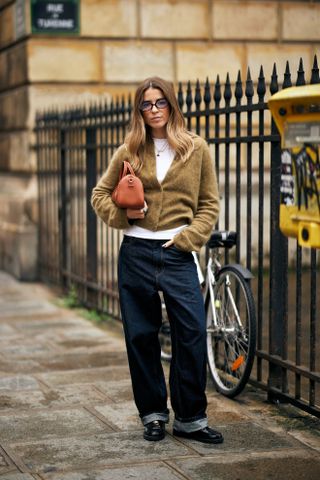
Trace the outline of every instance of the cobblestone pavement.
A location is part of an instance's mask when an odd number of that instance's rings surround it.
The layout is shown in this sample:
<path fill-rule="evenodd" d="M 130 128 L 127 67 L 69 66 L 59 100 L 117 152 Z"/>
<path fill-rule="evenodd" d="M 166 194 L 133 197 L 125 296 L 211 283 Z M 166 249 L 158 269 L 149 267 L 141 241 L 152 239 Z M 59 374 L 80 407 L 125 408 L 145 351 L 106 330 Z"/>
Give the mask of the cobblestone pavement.
<path fill-rule="evenodd" d="M 226 438 L 223 445 L 212 446 L 177 438 L 171 436 L 172 426 L 168 426 L 165 440 L 158 442 L 146 442 L 142 436 L 142 430 L 133 402 L 124 344 L 120 325 L 111 322 L 103 328 L 97 327 L 74 311 L 60 307 L 53 292 L 41 284 L 20 283 L 4 272 L 0 274 L 0 480 L 29 480 L 33 479 L 54 480 L 175 480 L 180 479 L 211 480 L 320 479 L 320 443 L 319 420 L 289 406 L 279 407 L 266 403 L 265 394 L 249 389 L 234 401 L 221 397 L 208 385 L 209 414 L 210 424 L 221 430 Z"/>

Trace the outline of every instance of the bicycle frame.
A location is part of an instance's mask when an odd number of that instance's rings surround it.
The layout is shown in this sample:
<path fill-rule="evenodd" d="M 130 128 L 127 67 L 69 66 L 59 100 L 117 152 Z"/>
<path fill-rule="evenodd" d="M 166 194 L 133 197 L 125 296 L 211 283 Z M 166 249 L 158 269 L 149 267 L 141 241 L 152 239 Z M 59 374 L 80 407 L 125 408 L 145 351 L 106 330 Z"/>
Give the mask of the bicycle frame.
<path fill-rule="evenodd" d="M 214 285 L 216 284 L 216 277 L 213 271 L 212 267 L 217 271 L 221 270 L 221 265 L 218 260 L 218 252 L 212 252 L 209 258 L 207 266 L 205 287 L 204 294 L 204 299 L 207 299 L 208 291 L 211 300 L 210 304 L 212 313 L 213 325 L 214 328 L 217 329 L 218 325 L 215 304 Z M 236 319 L 239 327 L 243 329 L 243 327 L 236 304 L 232 293 L 229 287 L 230 283 L 227 276 L 227 281 L 226 285 L 227 293 L 235 313 Z M 232 328 L 223 330 L 226 332 L 231 332 L 235 329 Z M 210 332 L 210 329 L 207 330 Z"/>

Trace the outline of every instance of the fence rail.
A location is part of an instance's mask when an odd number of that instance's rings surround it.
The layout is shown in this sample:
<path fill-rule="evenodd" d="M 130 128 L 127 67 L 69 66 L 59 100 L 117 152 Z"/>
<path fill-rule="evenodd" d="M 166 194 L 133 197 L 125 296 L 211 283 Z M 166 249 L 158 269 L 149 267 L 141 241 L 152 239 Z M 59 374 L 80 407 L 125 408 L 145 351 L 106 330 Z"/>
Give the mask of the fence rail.
<path fill-rule="evenodd" d="M 252 81 L 249 69 L 245 83 L 241 79 L 240 72 L 234 86 L 228 76 L 222 85 L 218 76 L 213 86 L 208 79 L 204 85 L 179 85 L 178 102 L 185 116 L 188 128 L 206 138 L 215 159 L 221 198 L 221 211 L 218 228 L 235 230 L 240 233 L 235 250 L 225 254 L 225 261 L 233 260 L 243 263 L 256 274 L 252 284 L 256 299 L 258 323 L 258 336 L 256 365 L 251 376 L 251 383 L 266 390 L 270 400 L 286 400 L 315 415 L 320 416 L 320 386 L 319 334 L 316 327 L 316 312 L 320 312 L 319 277 L 319 254 L 313 249 L 309 250 L 300 248 L 295 240 L 285 238 L 279 230 L 280 176 L 280 138 L 266 103 L 267 96 L 279 90 L 277 70 L 274 65 L 268 92 L 262 66 L 256 84 Z M 109 228 L 97 219 L 90 205 L 90 196 L 93 187 L 108 165 L 115 150 L 123 141 L 132 111 L 131 99 L 122 98 L 109 103 L 71 109 L 61 112 L 54 110 L 36 115 L 36 144 L 38 163 L 39 203 L 39 266 L 40 278 L 62 285 L 66 289 L 74 288 L 81 303 L 120 319 L 117 288 L 117 255 L 122 233 Z M 320 83 L 318 63 L 315 56 L 309 83 Z M 301 59 L 295 85 L 307 84 Z M 287 63 L 281 88 L 292 86 L 290 69 Z"/>

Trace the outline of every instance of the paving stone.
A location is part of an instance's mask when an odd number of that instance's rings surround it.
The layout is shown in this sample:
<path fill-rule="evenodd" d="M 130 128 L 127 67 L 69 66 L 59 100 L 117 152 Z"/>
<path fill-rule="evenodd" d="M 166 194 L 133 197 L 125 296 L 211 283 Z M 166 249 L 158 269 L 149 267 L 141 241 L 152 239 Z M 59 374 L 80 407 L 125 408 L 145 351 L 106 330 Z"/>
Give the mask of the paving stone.
<path fill-rule="evenodd" d="M 122 430 L 126 431 L 131 430 L 141 429 L 142 427 L 141 421 L 138 415 L 137 409 L 133 401 L 129 402 L 123 402 L 120 404 L 110 404 L 106 405 L 96 406 L 95 409 L 105 417 L 108 421 L 115 425 Z"/>
<path fill-rule="evenodd" d="M 187 475 L 192 479 L 203 480 L 276 480 L 282 479 L 295 480 L 319 480 L 320 468 L 320 458 L 311 457 L 303 458 L 295 456 L 284 456 L 284 458 L 256 458 L 250 459 L 246 458 L 228 461 L 223 463 L 218 462 L 213 459 L 201 459 L 195 458 L 175 461 L 175 464 Z"/>
<path fill-rule="evenodd" d="M 55 372 L 43 374 L 39 374 L 39 378 L 40 378 L 46 383 L 50 385 L 63 385 L 73 383 L 94 383 L 98 381 L 121 380 L 129 376 L 128 366 L 113 366 L 111 367 L 105 367 L 85 369 L 81 369 L 74 371 L 73 370 L 61 372 Z"/>
<path fill-rule="evenodd" d="M 14 391 L 29 390 L 33 390 L 38 389 L 38 384 L 37 380 L 30 376 L 19 375 L 15 376 L 3 376 L 0 379 L 0 393 L 4 390 Z"/>
<path fill-rule="evenodd" d="M 23 357 L 31 355 L 33 356 L 40 353 L 48 353 L 53 350 L 48 345 L 37 343 L 33 341 L 25 339 L 19 338 L 19 340 L 16 339 L 14 342 L 6 345 L 5 342 L 1 342 L 1 344 L 5 344 L 0 346 L 2 355 L 9 357 L 15 357 L 13 358 Z"/>
<path fill-rule="evenodd" d="M 2 393 L 0 390 L 0 411 L 6 409 L 28 409 L 51 408 L 63 406 L 80 405 L 89 405 L 104 404 L 110 401 L 106 396 L 90 385 L 66 385 L 61 388 L 56 387 L 52 390 L 45 391 L 35 390 L 28 391 L 28 393 L 22 392 L 10 392 Z"/>
<path fill-rule="evenodd" d="M 23 315 L 23 317 L 44 314 L 52 313 L 57 312 L 57 308 L 51 303 L 43 300 L 39 301 L 26 299 L 19 302 L 14 302 L 14 304 L 11 302 L 6 305 L 1 306 L 0 314 L 0 318 L 15 317 Z"/>
<path fill-rule="evenodd" d="M 232 424 L 216 426 L 214 427 L 223 433 L 224 439 L 224 443 L 218 445 L 202 444 L 196 441 L 182 438 L 178 439 L 191 446 L 192 448 L 202 455 L 221 455 L 221 452 L 229 451 L 238 452 L 244 452 L 266 450 L 281 448 L 288 449 L 301 444 L 287 436 L 277 434 L 254 423 L 234 423 Z"/>
<path fill-rule="evenodd" d="M 157 463 L 152 463 L 148 465 L 140 465 L 137 467 L 131 466 L 130 467 L 114 468 L 116 467 L 104 469 L 99 471 L 97 470 L 86 472 L 63 473 L 55 474 L 44 474 L 43 478 L 47 480 L 131 480 L 135 479 L 140 480 L 182 480 L 181 476 L 169 467 L 165 465 Z"/>
<path fill-rule="evenodd" d="M 218 407 L 216 403 L 211 401 L 212 402 L 208 402 L 207 415 L 209 420 L 209 424 L 212 425 L 231 423 L 240 423 L 238 422 L 248 421 L 248 417 L 239 411 L 229 411 L 220 407 Z"/>
<path fill-rule="evenodd" d="M 38 362 L 31 360 L 24 359 L 22 360 L 18 360 L 15 358 L 10 361 L 6 360 L 0 360 L 0 371 L 4 371 L 8 373 L 19 373 L 28 374 L 35 373 L 43 371 L 43 369 Z"/>
<path fill-rule="evenodd" d="M 83 368 L 88 368 L 103 367 L 113 365 L 127 365 L 127 360 L 126 355 L 122 352 L 109 352 L 104 350 L 92 353 L 90 352 L 81 352 L 56 355 L 51 356 L 51 360 L 46 357 L 38 359 L 43 367 L 48 371 L 53 370 L 67 370 Z"/>
<path fill-rule="evenodd" d="M 0 474 L 0 478 L 3 480 L 33 480 L 36 478 L 30 474 L 26 473 L 6 473 L 4 474 Z"/>
<path fill-rule="evenodd" d="M 90 434 L 108 431 L 112 430 L 84 409 L 73 409 L 71 410 L 53 410 L 30 413 L 17 413 L 8 415 L 0 414 L 0 421 L 1 441 L 9 443 L 16 442 L 20 442 L 26 440 L 38 440 L 42 438 L 59 437 L 81 434 Z"/>
<path fill-rule="evenodd" d="M 100 382 L 100 381 L 95 383 L 98 388 L 103 392 L 111 399 L 116 403 L 120 403 L 134 399 L 133 398 L 131 379 L 127 378 L 120 380 L 116 381 Z"/>
<path fill-rule="evenodd" d="M 31 472 L 52 472 L 57 470 L 72 469 L 80 469 L 85 466 L 92 465 L 97 469 L 101 466 L 122 464 L 123 465 L 130 463 L 130 466 L 134 466 L 134 462 L 141 463 L 147 458 L 149 462 L 154 460 L 167 459 L 177 456 L 190 455 L 191 451 L 187 447 L 168 436 L 161 442 L 147 442 L 142 438 L 142 432 L 136 433 L 119 432 L 89 436 L 62 438 L 32 442 L 13 444 L 11 446 L 16 455 L 19 455 L 23 462 L 27 465 Z"/>
<path fill-rule="evenodd" d="M 0 333 L 1 337 L 9 335 L 13 335 L 15 334 L 15 330 L 10 326 L 6 324 L 0 324 Z M 1 309 L 1 305 L 0 307 Z"/>
<path fill-rule="evenodd" d="M 42 319 L 32 320 L 32 322 L 29 320 L 26 321 L 20 320 L 11 323 L 21 330 L 25 332 L 29 332 L 33 335 L 35 331 L 40 331 L 48 329 L 52 330 L 57 329 L 61 329 L 63 332 L 67 329 L 75 329 L 80 326 L 77 321 L 73 318 L 71 319 L 67 318 L 63 320 L 59 318 L 51 318 L 45 317 Z"/>

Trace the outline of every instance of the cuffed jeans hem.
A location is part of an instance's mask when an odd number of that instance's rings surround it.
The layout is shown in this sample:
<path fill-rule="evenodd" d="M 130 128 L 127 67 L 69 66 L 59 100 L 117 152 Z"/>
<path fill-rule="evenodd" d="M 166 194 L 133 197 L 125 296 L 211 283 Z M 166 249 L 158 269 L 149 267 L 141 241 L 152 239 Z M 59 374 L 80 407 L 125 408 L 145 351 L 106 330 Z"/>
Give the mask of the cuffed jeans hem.
<path fill-rule="evenodd" d="M 141 420 L 144 426 L 145 425 L 156 420 L 160 421 L 164 421 L 162 422 L 167 423 L 169 422 L 169 414 L 165 413 L 152 413 L 142 417 Z"/>
<path fill-rule="evenodd" d="M 199 430 L 200 430 L 208 426 L 208 421 L 207 417 L 205 417 L 200 419 L 189 422 L 183 422 L 176 419 L 174 420 L 173 427 L 174 429 L 182 432 L 189 433 Z"/>

